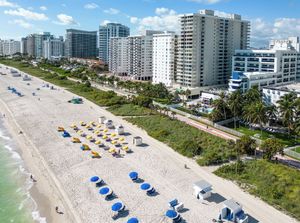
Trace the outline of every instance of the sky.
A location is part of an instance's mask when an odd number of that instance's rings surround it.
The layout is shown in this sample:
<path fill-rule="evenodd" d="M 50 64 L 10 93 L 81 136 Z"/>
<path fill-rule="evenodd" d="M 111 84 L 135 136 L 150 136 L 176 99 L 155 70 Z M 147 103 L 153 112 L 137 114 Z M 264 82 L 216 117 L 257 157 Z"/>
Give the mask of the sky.
<path fill-rule="evenodd" d="M 256 47 L 263 47 L 267 45 L 270 38 L 285 38 L 289 36 L 300 36 L 300 0 L 0 0 L 0 39 L 6 39 L 10 38 L 19 39 L 31 33 L 38 33 L 47 31 L 57 36 L 64 36 L 66 28 L 72 28 L 93 31 L 98 30 L 99 25 L 109 22 L 118 22 L 130 27 L 133 35 L 142 33 L 146 29 L 179 31 L 178 15 L 188 13 L 195 13 L 202 9 L 210 9 L 215 10 L 218 15 L 225 16 L 229 13 L 242 14 L 242 18 L 251 22 L 251 46 Z"/>

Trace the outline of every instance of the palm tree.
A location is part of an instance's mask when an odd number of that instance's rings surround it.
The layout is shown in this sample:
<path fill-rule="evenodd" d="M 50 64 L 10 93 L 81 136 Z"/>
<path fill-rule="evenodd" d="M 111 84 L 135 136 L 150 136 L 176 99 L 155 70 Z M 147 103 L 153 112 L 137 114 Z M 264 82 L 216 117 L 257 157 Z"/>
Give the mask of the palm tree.
<path fill-rule="evenodd" d="M 278 113 L 277 108 L 275 105 L 269 105 L 271 106 L 267 106 L 266 110 L 266 114 L 268 119 L 269 125 L 269 127 L 272 120 L 275 121 L 277 118 Z"/>
<path fill-rule="evenodd" d="M 261 135 L 263 126 L 267 121 L 267 117 L 266 115 L 267 111 L 267 107 L 265 106 L 263 102 L 260 101 L 258 102 L 251 103 L 251 104 L 246 106 L 244 110 L 243 116 L 245 120 L 253 124 L 257 124 L 259 125 L 261 130 Z"/>
<path fill-rule="evenodd" d="M 287 128 L 288 126 L 289 135 L 292 129 L 293 131 L 293 123 L 295 119 L 295 107 L 296 109 L 295 102 L 298 96 L 293 92 L 292 92 L 282 96 L 278 102 L 277 102 L 279 106 L 280 117 L 283 123 Z"/>
<path fill-rule="evenodd" d="M 229 109 L 227 103 L 227 102 L 226 94 L 223 92 L 220 93 L 220 97 L 212 102 L 212 105 L 214 109 L 213 115 L 212 116 L 216 117 L 215 118 L 226 120 L 228 116 L 227 114 Z M 216 120 L 218 119 L 214 119 Z"/>
<path fill-rule="evenodd" d="M 244 95 L 244 101 L 245 105 L 248 105 L 254 102 L 262 101 L 261 100 L 261 96 L 260 91 L 259 91 L 257 86 L 255 87 L 254 87 L 248 90 Z"/>
<path fill-rule="evenodd" d="M 230 110 L 234 117 L 234 127 L 236 130 L 236 119 L 241 115 L 242 107 L 243 96 L 241 92 L 242 91 L 235 91 L 229 96 L 228 101 L 228 105 Z"/>

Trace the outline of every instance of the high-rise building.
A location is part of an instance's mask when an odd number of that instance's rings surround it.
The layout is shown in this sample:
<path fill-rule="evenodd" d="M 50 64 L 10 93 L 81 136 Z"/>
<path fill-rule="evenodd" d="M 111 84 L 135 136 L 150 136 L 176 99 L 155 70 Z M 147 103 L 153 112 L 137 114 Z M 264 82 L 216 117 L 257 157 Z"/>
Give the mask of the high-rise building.
<path fill-rule="evenodd" d="M 236 50 L 233 59 L 232 69 L 234 71 L 229 82 L 229 91 L 240 90 L 244 92 L 250 89 L 251 87 L 256 86 L 260 89 L 267 86 L 275 86 L 292 83 L 299 79 L 300 79 L 300 52 L 298 47 L 297 49 L 297 42 L 293 41 L 289 38 L 288 40 L 270 40 L 270 49 L 260 50 Z M 295 41 L 297 38 L 294 38 Z"/>
<path fill-rule="evenodd" d="M 64 42 L 63 37 L 58 37 L 60 38 L 48 38 L 48 39 L 43 41 L 43 57 L 48 59 L 49 60 L 53 60 L 62 58 L 64 54 Z"/>
<path fill-rule="evenodd" d="M 137 80 L 142 80 L 147 81 L 152 80 L 152 76 L 153 74 L 152 70 L 153 44 L 153 35 L 162 33 L 164 32 L 160 31 L 147 30 L 146 32 L 145 30 L 145 35 L 137 36 L 132 36 L 128 37 L 128 75 Z"/>
<path fill-rule="evenodd" d="M 2 41 L 2 55 L 5 56 L 11 56 L 17 53 L 20 53 L 20 41 L 15 41 L 17 40 L 9 39 L 11 40 L 6 40 Z"/>
<path fill-rule="evenodd" d="M 99 59 L 103 60 L 106 63 L 108 63 L 109 57 L 109 52 L 110 38 L 115 37 L 128 37 L 130 34 L 130 30 L 128 27 L 118 23 L 109 23 L 105 25 L 99 27 Z"/>
<path fill-rule="evenodd" d="M 70 58 L 74 57 L 75 58 L 94 58 L 98 55 L 96 55 L 97 41 L 97 31 L 87 31 L 72 29 L 67 29 L 66 32 L 65 51 L 66 57 Z"/>
<path fill-rule="evenodd" d="M 247 49 L 249 44 L 249 34 L 250 22 L 242 20 L 240 15 L 233 14 L 227 17 L 220 17 L 215 15 L 214 11 L 210 10 L 202 10 L 198 13 L 188 14 L 180 16 L 180 35 L 178 39 L 178 55 L 176 63 L 176 81 L 180 86 L 192 88 L 214 85 L 223 85 L 227 84 L 232 72 L 232 57 L 236 49 Z"/>
<path fill-rule="evenodd" d="M 27 52 L 28 56 L 35 57 L 36 53 L 35 46 L 35 36 L 33 34 L 29 34 L 31 35 L 27 36 Z"/>
<path fill-rule="evenodd" d="M 128 38 L 126 37 L 113 37 L 110 39 L 109 56 L 109 71 L 114 74 L 121 75 L 127 75 L 128 73 Z"/>
<path fill-rule="evenodd" d="M 174 83 L 175 77 L 175 58 L 176 36 L 174 33 L 166 32 L 162 34 L 154 34 L 153 37 L 153 83 L 158 84 L 158 83 L 162 83 L 169 87 Z"/>
<path fill-rule="evenodd" d="M 22 55 L 27 55 L 28 54 L 27 49 L 27 37 L 23 37 L 25 38 L 21 38 L 21 42 L 20 51 Z"/>
<path fill-rule="evenodd" d="M 0 39 L 0 56 L 3 56 L 3 40 Z"/>

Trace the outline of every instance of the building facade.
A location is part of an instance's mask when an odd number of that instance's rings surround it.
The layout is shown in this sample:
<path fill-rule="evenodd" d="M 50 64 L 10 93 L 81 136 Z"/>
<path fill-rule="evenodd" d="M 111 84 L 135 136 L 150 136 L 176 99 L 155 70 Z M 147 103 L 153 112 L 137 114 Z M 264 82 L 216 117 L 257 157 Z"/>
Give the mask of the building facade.
<path fill-rule="evenodd" d="M 99 59 L 105 61 L 103 62 L 107 63 L 109 62 L 110 52 L 110 39 L 113 37 L 128 37 L 130 34 L 130 30 L 128 27 L 118 23 L 109 23 L 105 25 L 99 27 Z"/>
<path fill-rule="evenodd" d="M 126 37 L 114 37 L 110 39 L 109 54 L 109 71 L 114 74 L 119 75 L 123 75 L 127 76 L 128 74 L 128 38 Z"/>
<path fill-rule="evenodd" d="M 236 50 L 233 60 L 232 68 L 234 72 L 229 82 L 229 91 L 234 91 L 240 89 L 244 92 L 254 86 L 258 86 L 261 89 L 266 86 L 275 86 L 292 83 L 300 78 L 300 52 L 295 49 L 288 41 L 283 42 L 282 40 L 272 40 L 270 44 L 270 49 L 266 50 Z"/>
<path fill-rule="evenodd" d="M 4 56 L 11 56 L 17 53 L 20 53 L 20 41 L 18 41 L 10 39 L 11 40 L 5 40 L 1 41 L 1 45 L 3 46 L 0 47 L 1 49 L 3 57 Z"/>
<path fill-rule="evenodd" d="M 203 86 L 218 85 L 223 85 L 227 84 L 232 72 L 232 57 L 236 49 L 247 49 L 249 45 L 250 30 L 250 22 L 242 20 L 240 15 L 233 14 L 227 18 L 216 16 L 213 10 L 202 10 L 198 13 L 188 14 L 180 16 L 180 35 L 178 39 L 178 54 L 176 64 L 176 81 L 180 86 L 185 87 L 194 88 Z"/>
<path fill-rule="evenodd" d="M 96 55 L 97 43 L 97 31 L 87 31 L 71 29 L 67 29 L 66 32 L 65 51 L 66 57 L 71 58 L 73 57 L 78 58 L 94 58 L 98 55 Z"/>
<path fill-rule="evenodd" d="M 43 41 L 43 57 L 49 60 L 53 60 L 60 59 L 64 56 L 64 42 L 63 37 L 59 37 L 61 38 L 50 38 L 46 40 Z"/>
<path fill-rule="evenodd" d="M 22 55 L 27 55 L 28 54 L 27 47 L 27 37 L 23 37 L 25 38 L 21 38 L 21 40 L 20 51 Z"/>
<path fill-rule="evenodd" d="M 28 56 L 35 57 L 36 53 L 35 48 L 35 37 L 32 33 L 31 35 L 27 36 L 27 52 Z"/>
<path fill-rule="evenodd" d="M 153 73 L 153 77 L 152 81 L 156 84 L 161 83 L 165 84 L 167 87 L 171 87 L 173 84 L 175 80 L 175 57 L 176 39 L 176 35 L 173 33 L 164 32 L 166 33 L 160 34 L 154 34 L 153 37 L 153 67 L 152 71 Z"/>
<path fill-rule="evenodd" d="M 286 95 L 284 94 L 294 93 L 298 96 L 296 97 L 300 97 L 300 84 L 298 83 L 293 83 L 295 84 L 290 84 L 282 86 L 273 86 L 263 87 L 262 90 L 263 100 L 266 104 L 278 106 L 278 102 L 282 96 Z"/>

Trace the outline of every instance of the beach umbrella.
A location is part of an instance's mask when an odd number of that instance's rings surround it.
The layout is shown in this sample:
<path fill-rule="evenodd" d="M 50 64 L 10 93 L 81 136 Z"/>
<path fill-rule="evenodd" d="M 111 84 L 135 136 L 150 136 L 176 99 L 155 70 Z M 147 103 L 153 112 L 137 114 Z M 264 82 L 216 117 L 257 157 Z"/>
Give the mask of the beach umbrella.
<path fill-rule="evenodd" d="M 104 187 L 99 190 L 99 194 L 104 195 L 109 195 L 110 191 L 111 192 L 110 188 L 106 187 Z"/>
<path fill-rule="evenodd" d="M 129 176 L 132 180 L 136 180 L 138 177 L 138 173 L 133 171 L 134 172 L 130 172 L 129 175 Z"/>
<path fill-rule="evenodd" d="M 114 211 L 117 212 L 122 210 L 122 208 L 123 210 L 125 206 L 124 206 L 122 202 L 115 202 L 117 203 L 113 204 L 111 208 L 113 212 Z"/>
<path fill-rule="evenodd" d="M 100 179 L 98 176 L 94 176 L 90 178 L 90 181 L 95 183 L 96 182 Z"/>
<path fill-rule="evenodd" d="M 175 219 L 178 215 L 178 213 L 176 211 L 172 210 L 168 210 L 165 215 L 169 218 L 171 219 Z"/>
<path fill-rule="evenodd" d="M 129 223 L 139 223 L 139 220 L 136 218 L 131 218 L 126 222 Z"/>
<path fill-rule="evenodd" d="M 143 190 L 149 190 L 151 187 L 151 185 L 147 183 L 144 183 L 139 187 Z"/>

